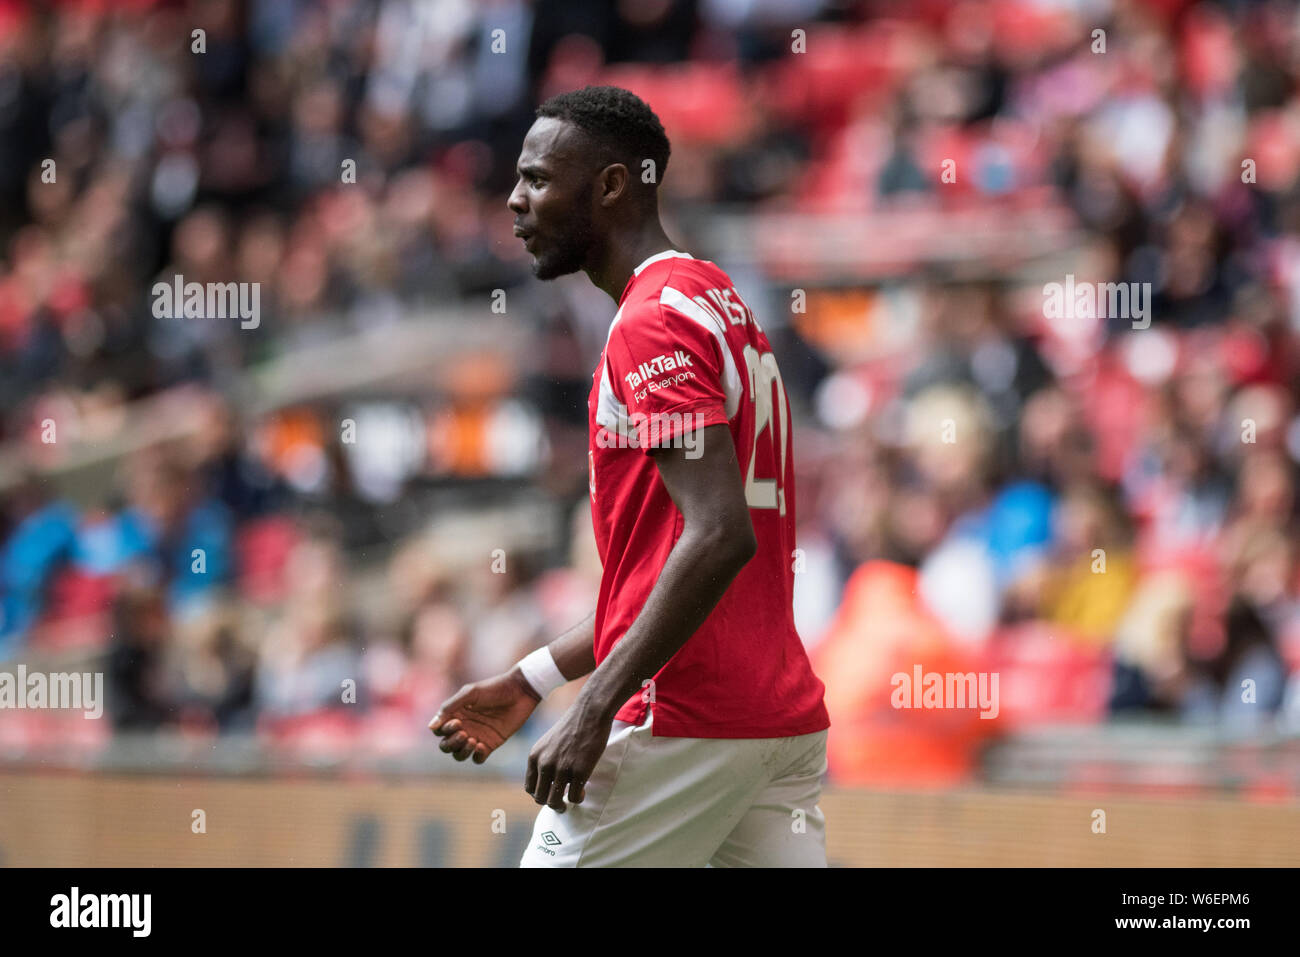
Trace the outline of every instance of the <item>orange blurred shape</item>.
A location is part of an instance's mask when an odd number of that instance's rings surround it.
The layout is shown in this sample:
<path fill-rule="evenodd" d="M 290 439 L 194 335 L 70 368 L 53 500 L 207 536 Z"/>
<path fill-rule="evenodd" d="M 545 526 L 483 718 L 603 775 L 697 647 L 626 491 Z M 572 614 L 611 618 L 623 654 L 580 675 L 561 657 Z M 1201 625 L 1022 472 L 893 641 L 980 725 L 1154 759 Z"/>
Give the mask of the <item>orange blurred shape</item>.
<path fill-rule="evenodd" d="M 871 346 L 874 332 L 873 314 L 876 308 L 878 298 L 874 291 L 859 289 L 847 290 L 808 290 L 806 312 L 794 314 L 793 322 L 800 336 L 830 355 L 841 357 L 856 357 L 865 355 Z"/>
<path fill-rule="evenodd" d="M 486 475 L 488 471 L 486 449 L 487 438 L 486 426 L 490 410 L 477 402 L 468 406 L 447 408 L 431 416 L 428 429 L 429 455 L 436 471 L 466 477 Z"/>
<path fill-rule="evenodd" d="M 850 576 L 837 616 L 813 654 L 814 668 L 826 685 L 826 703 L 832 722 L 828 743 L 829 770 L 836 783 L 866 786 L 946 787 L 971 781 L 979 743 L 995 731 L 996 720 L 980 719 L 978 708 L 895 708 L 893 676 L 901 673 L 910 677 L 918 664 L 925 673 L 965 673 L 979 670 L 973 656 L 958 646 L 918 599 L 916 569 L 885 561 L 868 561 Z"/>
<path fill-rule="evenodd" d="M 489 428 L 499 400 L 512 392 L 516 379 L 516 371 L 509 358 L 498 353 L 484 352 L 458 356 L 455 362 L 444 365 L 438 378 L 439 389 L 450 399 L 448 405 L 429 417 L 427 431 L 429 457 L 436 471 L 466 477 L 482 476 L 490 473 L 489 448 Z"/>
<path fill-rule="evenodd" d="M 514 370 L 507 358 L 496 353 L 479 353 L 458 356 L 454 363 L 448 363 L 442 368 L 438 383 L 442 391 L 454 399 L 464 402 L 480 402 L 501 397 L 510 391 L 515 378 Z"/>
<path fill-rule="evenodd" d="M 302 451 L 322 448 L 324 444 L 323 428 L 315 412 L 307 407 L 281 410 L 267 422 L 263 434 L 267 460 L 278 473 L 283 475 L 292 472 Z"/>

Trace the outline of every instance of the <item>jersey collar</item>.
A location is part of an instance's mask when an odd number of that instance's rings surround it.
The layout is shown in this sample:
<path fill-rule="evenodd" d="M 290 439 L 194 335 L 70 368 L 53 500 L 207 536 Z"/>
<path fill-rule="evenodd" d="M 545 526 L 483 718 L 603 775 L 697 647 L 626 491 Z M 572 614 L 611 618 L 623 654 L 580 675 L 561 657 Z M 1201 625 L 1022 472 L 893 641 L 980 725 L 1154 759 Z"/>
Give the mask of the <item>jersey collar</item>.
<path fill-rule="evenodd" d="M 633 282 L 640 273 L 649 266 L 659 261 L 671 258 L 682 258 L 693 259 L 692 254 L 672 249 L 668 249 L 649 257 L 633 269 L 633 274 L 629 279 L 619 300 L 620 307 Z"/>

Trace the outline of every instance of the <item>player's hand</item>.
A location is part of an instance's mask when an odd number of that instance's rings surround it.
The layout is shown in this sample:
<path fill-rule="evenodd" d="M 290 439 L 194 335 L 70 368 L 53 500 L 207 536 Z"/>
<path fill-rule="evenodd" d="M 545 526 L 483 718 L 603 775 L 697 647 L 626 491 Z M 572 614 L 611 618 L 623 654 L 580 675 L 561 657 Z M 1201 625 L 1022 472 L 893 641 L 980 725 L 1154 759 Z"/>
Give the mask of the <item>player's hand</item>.
<path fill-rule="evenodd" d="M 452 754 L 459 762 L 472 756 L 475 763 L 480 764 L 509 737 L 521 728 L 541 700 L 516 667 L 507 673 L 463 687 L 443 704 L 428 725 L 431 731 L 444 739 L 439 746 L 441 751 Z"/>
<path fill-rule="evenodd" d="M 534 797 L 535 803 L 548 805 L 559 813 L 565 812 L 564 798 L 567 787 L 571 803 L 580 804 L 585 796 L 585 786 L 606 746 L 613 721 L 584 708 L 580 698 L 534 746 L 530 754 L 525 781 L 525 791 Z"/>

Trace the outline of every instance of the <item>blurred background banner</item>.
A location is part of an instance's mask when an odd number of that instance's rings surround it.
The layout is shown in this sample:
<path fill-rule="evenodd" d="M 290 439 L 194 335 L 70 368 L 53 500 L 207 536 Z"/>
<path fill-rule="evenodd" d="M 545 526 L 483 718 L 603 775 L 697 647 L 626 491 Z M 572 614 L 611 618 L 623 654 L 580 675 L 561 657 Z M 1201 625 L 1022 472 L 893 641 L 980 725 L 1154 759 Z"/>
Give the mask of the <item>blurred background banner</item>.
<path fill-rule="evenodd" d="M 305 777 L 40 776 L 23 779 L 0 774 L 7 806 L 0 820 L 0 842 L 7 867 L 286 867 L 516 867 L 529 842 L 538 808 L 518 784 L 481 776 L 404 782 Z M 1210 799 L 1147 800 L 1113 796 L 1104 802 L 1111 823 L 1104 837 L 1093 832 L 1094 800 L 988 790 L 908 792 L 831 788 L 819 804 L 827 818 L 828 859 L 831 867 L 949 867 L 1158 868 L 1295 867 L 1295 844 L 1284 839 L 1300 826 L 1300 807 L 1269 806 L 1244 814 L 1239 802 Z"/>
<path fill-rule="evenodd" d="M 880 0 L 355 0 L 0 0 L 0 863 L 508 863 L 490 812 L 526 813 L 516 797 L 528 748 L 572 699 L 576 685 L 552 696 L 513 743 L 481 768 L 453 767 L 425 727 L 443 698 L 552 639 L 592 610 L 600 575 L 588 510 L 585 400 L 614 306 L 581 275 L 536 282 L 505 207 L 523 134 L 546 96 L 596 83 L 628 87 L 657 111 L 673 143 L 660 194 L 666 230 L 680 246 L 728 271 L 774 343 L 795 419 L 797 483 L 796 621 L 828 693 L 830 857 L 840 863 L 1300 864 L 1300 9 L 1294 2 L 1158 0 Z M 365 835 L 397 824 L 423 834 L 407 854 Z M 320 844 L 257 837 L 320 825 Z M 194 832 L 192 810 L 234 808 Z"/>

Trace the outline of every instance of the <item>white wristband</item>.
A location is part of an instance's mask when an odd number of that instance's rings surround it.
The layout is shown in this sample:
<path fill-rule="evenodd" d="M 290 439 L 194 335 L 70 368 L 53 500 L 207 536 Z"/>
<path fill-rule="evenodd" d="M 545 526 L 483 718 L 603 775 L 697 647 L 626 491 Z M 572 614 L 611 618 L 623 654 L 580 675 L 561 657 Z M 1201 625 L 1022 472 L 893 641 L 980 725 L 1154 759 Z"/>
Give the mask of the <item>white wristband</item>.
<path fill-rule="evenodd" d="M 550 692 L 563 685 L 568 681 L 559 670 L 548 647 L 543 647 L 532 652 L 519 661 L 518 665 L 525 679 L 541 698 L 545 698 Z"/>

